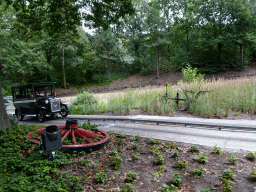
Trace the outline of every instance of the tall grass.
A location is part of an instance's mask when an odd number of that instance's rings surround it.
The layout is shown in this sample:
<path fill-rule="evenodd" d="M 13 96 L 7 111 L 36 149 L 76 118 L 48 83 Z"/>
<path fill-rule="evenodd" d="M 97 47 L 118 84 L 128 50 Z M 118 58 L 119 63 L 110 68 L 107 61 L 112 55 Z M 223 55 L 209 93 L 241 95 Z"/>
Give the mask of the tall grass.
<path fill-rule="evenodd" d="M 210 82 L 198 83 L 189 83 L 191 84 L 183 83 L 178 84 L 184 89 L 189 89 L 197 92 L 200 90 L 213 90 L 213 92 L 207 93 L 199 97 L 196 101 L 192 103 L 190 108 L 190 112 L 197 114 L 201 114 L 210 117 L 215 116 L 220 117 L 227 116 L 231 110 L 234 111 L 249 112 L 254 113 L 256 109 L 255 100 L 256 96 L 256 92 L 255 88 L 256 80 L 255 78 L 238 78 L 240 79 L 230 80 L 219 79 L 218 81 L 214 80 Z"/>
<path fill-rule="evenodd" d="M 179 82 L 177 86 L 168 86 L 168 93 L 173 99 L 178 91 L 180 98 L 185 98 L 184 93 L 180 90 L 178 88 L 185 90 L 190 90 L 194 91 L 194 96 L 200 91 L 204 90 L 208 91 L 213 90 L 213 92 L 205 93 L 198 97 L 198 99 L 191 103 L 189 110 L 191 113 L 203 115 L 207 117 L 214 117 L 212 116 L 221 117 L 228 116 L 230 111 L 250 112 L 253 113 L 256 111 L 256 92 L 255 88 L 256 82 L 256 78 L 239 78 L 241 79 L 227 80 L 222 79 L 209 81 L 189 83 L 183 82 Z M 124 94 L 120 94 L 112 98 L 106 103 L 102 101 L 91 104 L 79 105 L 71 105 L 70 110 L 72 114 L 91 114 L 109 112 L 113 112 L 119 114 L 129 115 L 132 109 L 140 109 L 145 111 L 152 115 L 173 115 L 177 107 L 176 102 L 170 99 L 167 103 L 162 97 L 165 93 L 165 86 L 161 88 L 152 87 L 149 89 L 145 88 L 134 90 L 129 90 Z M 185 102 L 180 101 L 179 109 L 185 107 Z M 192 94 L 188 93 L 189 96 L 193 98 Z"/>
<path fill-rule="evenodd" d="M 163 90 L 158 90 L 150 89 L 152 90 L 144 89 L 140 89 L 142 90 L 129 91 L 123 96 L 117 96 L 117 97 L 110 100 L 108 104 L 110 111 L 116 111 L 121 114 L 130 114 L 131 109 L 140 109 L 148 112 L 153 115 L 154 114 L 170 114 L 170 115 L 174 114 L 175 110 L 173 106 L 163 100 L 162 97 L 164 94 Z"/>
<path fill-rule="evenodd" d="M 169 103 L 162 99 L 162 96 L 165 94 L 164 89 L 140 89 L 138 90 L 129 90 L 124 94 L 120 94 L 112 98 L 106 103 L 102 101 L 89 105 L 75 105 L 71 103 L 70 110 L 71 114 L 91 114 L 96 113 L 113 112 L 118 114 L 122 114 L 129 115 L 132 109 L 141 109 L 151 114 L 156 114 L 165 115 L 163 114 L 173 115 L 175 111 L 175 103 Z"/>

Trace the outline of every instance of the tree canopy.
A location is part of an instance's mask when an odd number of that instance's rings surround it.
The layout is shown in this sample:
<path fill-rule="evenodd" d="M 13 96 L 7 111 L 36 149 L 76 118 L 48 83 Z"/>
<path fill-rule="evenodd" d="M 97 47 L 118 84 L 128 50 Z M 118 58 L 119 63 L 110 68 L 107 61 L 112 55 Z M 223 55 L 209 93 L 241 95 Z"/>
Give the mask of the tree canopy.
<path fill-rule="evenodd" d="M 180 70 L 189 64 L 198 69 L 202 73 L 216 73 L 231 69 L 242 70 L 248 65 L 254 64 L 256 60 L 256 13 L 255 0 L 43 0 L 39 1 L 31 0 L 0 0 L 0 78 L 3 89 L 3 94 L 8 94 L 11 86 L 20 83 L 25 83 L 33 81 L 55 81 L 59 87 L 69 85 L 82 86 L 93 83 L 99 83 L 139 72 L 145 73 L 154 71 L 159 77 L 159 70 Z M 82 20 L 87 27 L 95 28 L 95 34 L 91 35 L 85 33 L 81 26 Z"/>
<path fill-rule="evenodd" d="M 94 59 L 94 54 L 88 40 L 79 29 L 82 19 L 85 19 L 86 26 L 108 28 L 110 24 L 118 24 L 123 17 L 123 20 L 126 14 L 133 14 L 134 11 L 131 0 L 42 0 L 38 1 L 34 0 L 0 0 L 0 35 L 1 39 L 0 46 L 0 65 L 1 69 L 0 74 L 0 82 L 11 80 L 21 83 L 25 81 L 31 81 L 35 76 L 38 82 L 42 79 L 49 80 L 59 79 L 59 71 L 56 73 L 52 73 L 53 69 L 58 70 L 60 66 L 60 46 L 62 46 L 62 60 L 64 83 L 66 87 L 65 68 L 70 68 L 69 72 L 81 71 L 75 78 L 70 78 L 70 83 L 84 83 L 87 78 L 86 75 L 92 69 L 88 66 L 93 65 L 97 58 Z M 2 95 L 1 82 L 0 85 L 0 127 L 5 129 L 10 125 L 5 108 Z M 66 51 L 66 64 L 64 61 L 64 51 Z M 8 89 L 10 85 L 4 85 Z"/>
<path fill-rule="evenodd" d="M 43 31 L 47 33 L 50 37 L 54 38 L 58 38 L 63 36 L 68 33 L 72 33 L 76 34 L 77 30 L 77 26 L 81 25 L 81 19 L 85 20 L 85 25 L 92 27 L 102 27 L 106 30 L 110 24 L 114 24 L 119 23 L 121 17 L 122 19 L 127 14 L 133 14 L 134 11 L 131 0 L 63 0 L 43 0 L 39 1 L 31 0 L 6 0 L 5 8 L 11 6 L 14 8 L 18 22 L 26 28 L 30 28 L 31 32 L 39 32 Z M 0 1 L 3 4 L 4 1 Z"/>

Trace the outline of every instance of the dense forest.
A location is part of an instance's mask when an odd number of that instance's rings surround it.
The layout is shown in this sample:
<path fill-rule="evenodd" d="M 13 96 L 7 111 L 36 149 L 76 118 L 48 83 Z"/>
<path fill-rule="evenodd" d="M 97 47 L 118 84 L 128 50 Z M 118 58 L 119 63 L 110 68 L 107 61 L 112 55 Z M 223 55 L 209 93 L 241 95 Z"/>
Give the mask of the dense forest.
<path fill-rule="evenodd" d="M 242 70 L 248 65 L 253 64 L 256 60 L 256 0 L 133 0 L 135 14 L 127 15 L 125 19 L 121 19 L 109 28 L 103 27 L 95 28 L 95 33 L 91 34 L 85 33 L 81 25 L 77 25 L 76 32 L 63 33 L 64 35 L 54 38 L 45 31 L 35 32 L 36 30 L 27 27 L 17 19 L 17 13 L 10 5 L 7 10 L 2 3 L 0 7 L 0 80 L 2 84 L 3 93 L 6 94 L 12 85 L 31 82 L 50 81 L 56 81 L 58 86 L 66 87 L 70 85 L 80 86 L 88 84 L 110 81 L 116 77 L 123 77 L 140 72 L 156 72 L 157 77 L 160 70 L 182 70 L 188 63 L 197 68 L 202 73 L 216 73 L 230 69 Z M 37 14 L 39 27 L 42 20 Z"/>

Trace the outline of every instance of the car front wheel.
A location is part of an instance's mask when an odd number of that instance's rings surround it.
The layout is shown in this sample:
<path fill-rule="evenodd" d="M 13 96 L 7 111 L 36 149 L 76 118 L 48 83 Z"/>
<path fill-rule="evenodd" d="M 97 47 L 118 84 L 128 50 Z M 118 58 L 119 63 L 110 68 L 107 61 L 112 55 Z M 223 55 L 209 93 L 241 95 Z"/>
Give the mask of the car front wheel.
<path fill-rule="evenodd" d="M 56 120 L 57 118 L 57 113 L 51 113 L 51 119 Z"/>
<path fill-rule="evenodd" d="M 68 114 L 68 109 L 67 105 L 62 105 L 61 108 L 61 112 L 60 113 L 62 117 L 66 117 Z"/>
<path fill-rule="evenodd" d="M 15 113 L 16 116 L 18 121 L 23 121 L 25 115 L 22 115 L 20 108 L 16 108 Z"/>
<path fill-rule="evenodd" d="M 46 115 L 45 111 L 42 109 L 41 108 L 37 114 L 37 117 L 39 121 L 40 122 L 44 122 Z"/>

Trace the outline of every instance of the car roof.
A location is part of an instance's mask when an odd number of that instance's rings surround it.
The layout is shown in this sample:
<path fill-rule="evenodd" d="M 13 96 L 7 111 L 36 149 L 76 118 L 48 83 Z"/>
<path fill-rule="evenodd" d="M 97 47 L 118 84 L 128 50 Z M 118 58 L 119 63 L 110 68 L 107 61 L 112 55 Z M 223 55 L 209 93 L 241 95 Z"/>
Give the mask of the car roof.
<path fill-rule="evenodd" d="M 43 85 L 41 86 L 48 85 L 54 85 L 57 83 L 55 82 L 40 82 L 38 83 L 30 83 L 17 86 L 12 87 L 12 89 L 17 88 L 30 87 L 35 86 L 39 86 Z"/>

